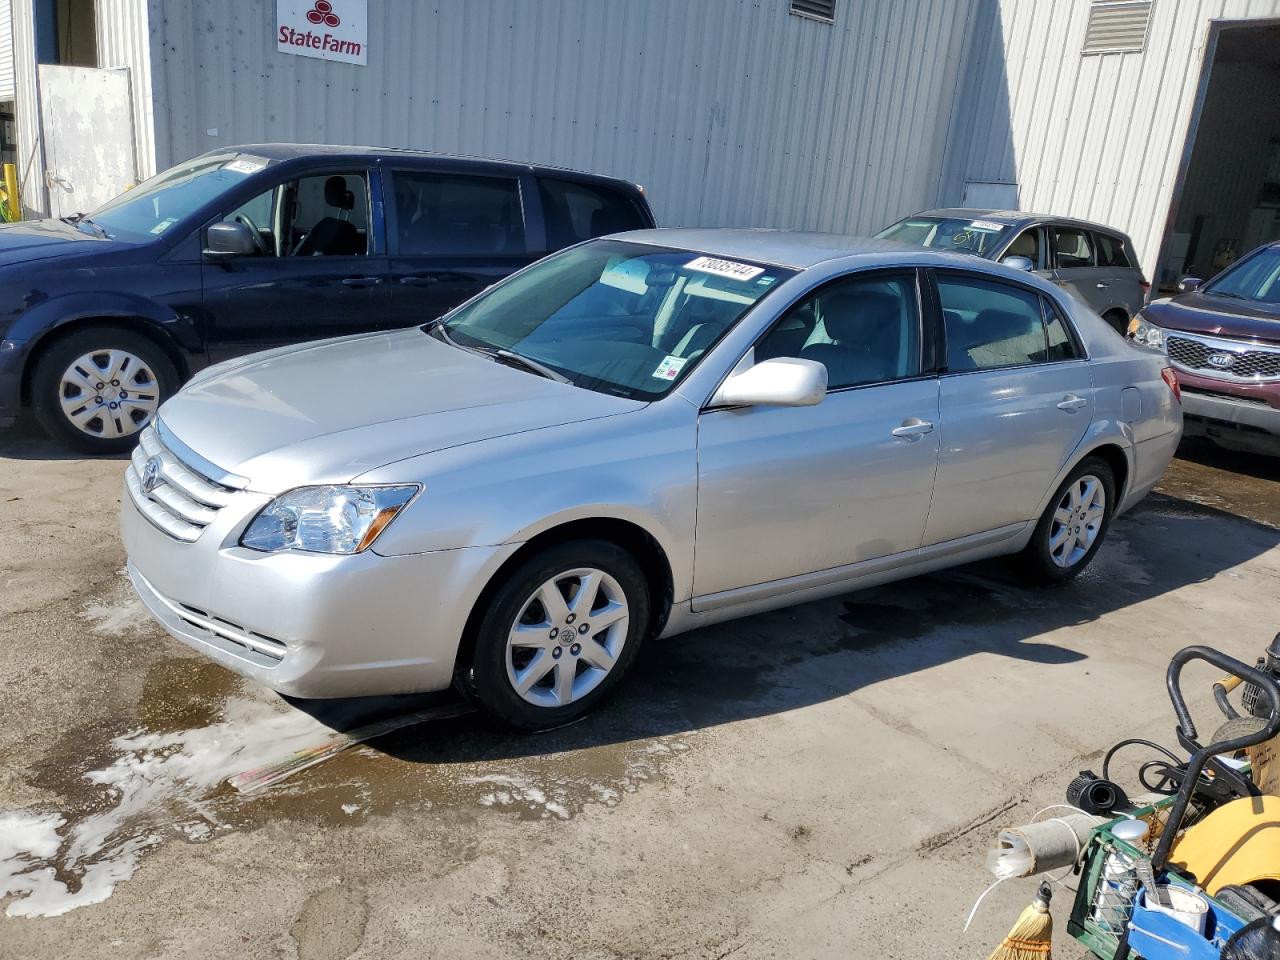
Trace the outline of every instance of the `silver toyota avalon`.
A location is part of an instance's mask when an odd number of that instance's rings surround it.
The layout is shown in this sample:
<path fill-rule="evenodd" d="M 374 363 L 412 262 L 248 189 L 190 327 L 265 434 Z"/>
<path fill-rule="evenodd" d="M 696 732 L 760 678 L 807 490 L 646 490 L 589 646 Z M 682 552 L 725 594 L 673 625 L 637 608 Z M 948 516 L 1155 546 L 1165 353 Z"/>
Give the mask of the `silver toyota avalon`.
<path fill-rule="evenodd" d="M 1113 518 L 1143 497 L 1161 477 L 1182 433 L 1178 388 L 1162 354 L 1126 342 L 1082 304 L 1036 276 L 972 257 L 845 237 L 760 231 L 649 230 L 591 241 L 534 263 L 432 324 L 269 351 L 209 368 L 169 401 L 142 435 L 127 476 L 121 523 L 132 581 L 145 604 L 172 635 L 236 671 L 290 696 L 333 697 L 460 688 L 498 718 L 524 729 L 562 724 L 592 708 L 623 675 L 645 639 L 1000 554 L 1021 554 L 1020 567 L 1042 583 L 1069 580 L 1091 562 Z"/>

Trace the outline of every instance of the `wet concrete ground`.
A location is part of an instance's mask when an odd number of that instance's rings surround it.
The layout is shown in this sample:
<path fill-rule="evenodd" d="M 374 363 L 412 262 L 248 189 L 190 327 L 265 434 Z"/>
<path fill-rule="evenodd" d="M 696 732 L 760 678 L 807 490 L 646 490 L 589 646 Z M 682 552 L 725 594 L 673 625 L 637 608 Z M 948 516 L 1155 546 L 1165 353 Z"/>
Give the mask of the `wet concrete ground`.
<path fill-rule="evenodd" d="M 239 795 L 225 779 L 375 716 L 433 699 L 297 706 L 248 685 L 163 636 L 129 593 L 114 525 L 124 461 L 60 459 L 37 437 L 0 439 L 0 879 L 23 877 L 0 918 L 0 957 L 468 957 L 985 956 L 1035 892 L 1031 881 L 1006 882 L 991 893 L 967 935 L 960 932 L 968 907 L 989 881 L 982 854 L 998 826 L 1020 822 L 1061 797 L 1067 781 L 1121 735 L 1173 740 L 1162 672 L 1174 649 L 1204 641 L 1251 660 L 1280 625 L 1280 495 L 1275 462 L 1188 446 L 1157 494 L 1116 525 L 1090 573 L 1062 590 L 1027 590 L 995 562 L 735 622 L 649 645 L 612 704 L 583 722 L 539 736 L 512 736 L 471 715 L 409 728 L 352 749 L 259 794 Z M 1063 934 L 1070 896 L 1056 902 L 1060 956 L 1075 956 Z M 1189 671 L 1201 684 L 1200 706 L 1208 711 L 1208 672 Z"/>

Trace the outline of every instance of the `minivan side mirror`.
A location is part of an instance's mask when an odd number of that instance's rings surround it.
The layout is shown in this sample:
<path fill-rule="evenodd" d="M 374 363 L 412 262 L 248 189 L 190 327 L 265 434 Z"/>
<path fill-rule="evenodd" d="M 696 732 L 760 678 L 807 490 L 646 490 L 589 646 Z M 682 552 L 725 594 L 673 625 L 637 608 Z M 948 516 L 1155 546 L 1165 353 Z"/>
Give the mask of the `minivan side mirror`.
<path fill-rule="evenodd" d="M 825 396 L 827 388 L 827 370 L 824 365 L 815 361 L 796 358 L 773 358 L 759 363 L 726 379 L 712 399 L 710 406 L 807 406 L 819 404 Z"/>
<path fill-rule="evenodd" d="M 206 246 L 203 253 L 207 256 L 217 258 L 253 255 L 257 250 L 250 228 L 243 223 L 230 221 L 220 221 L 209 226 L 206 231 Z"/>
<path fill-rule="evenodd" d="M 1011 255 L 1003 258 L 1001 262 L 1006 265 L 1014 269 L 1031 272 L 1034 268 L 1034 263 L 1030 258 L 1018 255 Z"/>
<path fill-rule="evenodd" d="M 1189 277 L 1185 277 L 1177 284 L 1179 292 L 1186 293 L 1194 292 L 1202 285 L 1203 281 L 1201 278 Z"/>

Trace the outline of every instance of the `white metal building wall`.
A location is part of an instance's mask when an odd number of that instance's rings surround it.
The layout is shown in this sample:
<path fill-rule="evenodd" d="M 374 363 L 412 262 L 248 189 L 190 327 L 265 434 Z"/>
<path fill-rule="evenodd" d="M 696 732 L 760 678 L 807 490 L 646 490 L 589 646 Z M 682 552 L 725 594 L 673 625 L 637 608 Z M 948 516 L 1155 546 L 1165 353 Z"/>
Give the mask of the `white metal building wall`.
<path fill-rule="evenodd" d="M 151 57 L 148 0 L 96 0 L 96 24 L 99 68 L 126 67 L 129 71 L 134 126 L 135 156 L 138 178 L 145 179 L 156 172 L 154 129 L 154 109 L 151 80 Z"/>
<path fill-rule="evenodd" d="M 12 21 L 12 0 L 0 0 L 0 101 L 10 101 L 14 99 L 13 26 Z"/>
<path fill-rule="evenodd" d="M 15 122 L 18 146 L 17 165 L 22 203 L 26 214 L 38 213 L 47 209 L 45 201 L 43 156 L 38 148 L 40 128 L 36 75 L 36 61 L 34 15 L 31 0 L 15 0 L 12 4 L 12 27 L 15 88 Z"/>
<path fill-rule="evenodd" d="M 275 51 L 275 0 L 236 4 L 234 17 L 223 4 L 151 0 L 156 159 L 162 167 L 218 145 L 267 140 L 373 143 L 548 162 L 625 177 L 645 184 L 659 219 L 666 224 L 757 225 L 865 232 L 938 199 L 944 149 L 975 9 L 988 0 L 840 0 L 834 26 L 789 15 L 788 0 L 441 0 L 430 3 L 369 0 L 368 67 L 302 58 Z"/>
<path fill-rule="evenodd" d="M 988 65 L 966 93 L 945 193 L 957 203 L 965 180 L 1006 180 L 1017 183 L 1022 209 L 1077 216 L 1112 225 L 1131 235 L 1149 279 L 1154 272 L 1197 92 L 1211 19 L 1280 18 L 1280 0 L 1155 0 L 1144 52 L 1081 56 L 1090 3 L 1083 0 L 999 0 L 1000 18 L 983 61 Z"/>

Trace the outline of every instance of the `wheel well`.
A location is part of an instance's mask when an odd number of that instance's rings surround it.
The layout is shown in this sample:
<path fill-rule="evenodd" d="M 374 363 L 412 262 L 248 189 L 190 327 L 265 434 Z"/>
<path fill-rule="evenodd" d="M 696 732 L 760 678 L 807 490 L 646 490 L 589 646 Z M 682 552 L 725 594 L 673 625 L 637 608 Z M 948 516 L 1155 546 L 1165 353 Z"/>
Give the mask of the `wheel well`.
<path fill-rule="evenodd" d="M 170 338 L 150 324 L 144 321 L 118 317 L 86 317 L 66 322 L 52 330 L 37 342 L 23 370 L 20 398 L 23 406 L 29 406 L 31 399 L 31 380 L 39 358 L 58 342 L 80 330 L 92 327 L 116 328 L 146 337 L 163 350 L 178 372 L 180 382 L 186 380 L 190 374 L 190 370 L 185 358 Z"/>
<path fill-rule="evenodd" d="M 652 614 L 648 634 L 654 636 L 661 632 L 669 615 L 674 594 L 674 586 L 670 563 L 664 550 L 648 532 L 634 523 L 614 518 L 593 518 L 569 522 L 540 533 L 523 544 L 493 575 L 481 593 L 468 617 L 455 661 L 455 671 L 470 661 L 479 624 L 491 596 L 509 573 L 532 556 L 554 545 L 580 539 L 592 539 L 608 541 L 628 551 L 638 562 L 649 586 Z"/>
<path fill-rule="evenodd" d="M 1114 444 L 1106 444 L 1089 451 L 1088 456 L 1095 456 L 1104 460 L 1111 469 L 1115 478 L 1118 501 L 1122 499 L 1125 493 L 1129 470 L 1128 461 L 1123 450 Z"/>

